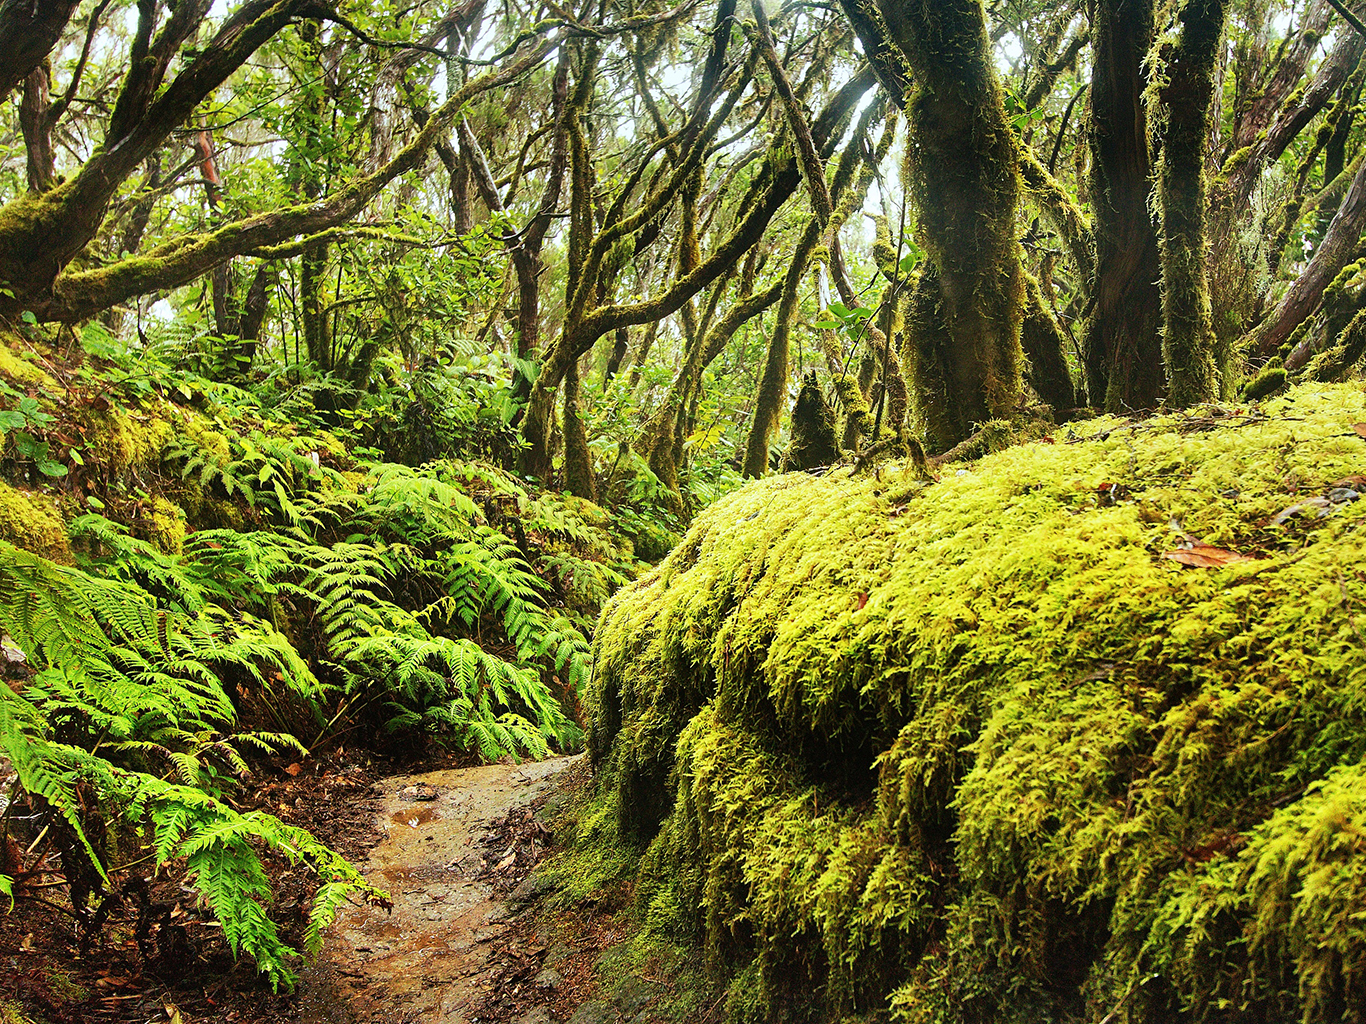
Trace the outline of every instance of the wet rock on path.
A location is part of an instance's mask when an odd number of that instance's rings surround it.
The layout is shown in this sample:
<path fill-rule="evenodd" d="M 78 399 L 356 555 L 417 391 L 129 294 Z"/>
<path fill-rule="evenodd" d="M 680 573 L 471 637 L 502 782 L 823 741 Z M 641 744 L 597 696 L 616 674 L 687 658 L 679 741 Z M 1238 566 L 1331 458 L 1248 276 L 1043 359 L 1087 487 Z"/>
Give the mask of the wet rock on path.
<path fill-rule="evenodd" d="M 470 1015 L 486 993 L 497 967 L 498 941 L 508 933 L 509 907 L 493 895 L 498 852 L 487 850 L 483 842 L 510 811 L 530 804 L 553 787 L 555 777 L 578 761 L 574 756 L 515 766 L 502 764 L 389 778 L 377 785 L 383 792 L 382 826 L 387 834 L 361 865 L 369 881 L 388 891 L 394 905 L 391 914 L 378 907 L 347 907 L 331 931 L 323 955 L 305 978 L 302 999 L 302 1024 L 474 1024 Z"/>

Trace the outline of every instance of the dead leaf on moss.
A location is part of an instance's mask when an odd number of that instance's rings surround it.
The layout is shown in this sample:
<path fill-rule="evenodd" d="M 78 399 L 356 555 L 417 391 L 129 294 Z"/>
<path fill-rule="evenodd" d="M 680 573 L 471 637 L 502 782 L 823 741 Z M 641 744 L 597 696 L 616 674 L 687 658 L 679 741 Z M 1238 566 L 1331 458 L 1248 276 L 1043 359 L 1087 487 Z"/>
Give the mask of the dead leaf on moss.
<path fill-rule="evenodd" d="M 1229 550 L 1201 543 L 1195 543 L 1190 546 L 1164 552 L 1162 557 L 1193 567 L 1206 568 L 1215 568 L 1234 563 L 1252 561 L 1252 557 Z"/>
<path fill-rule="evenodd" d="M 1353 425 L 1353 429 L 1360 437 L 1366 438 L 1366 423 L 1358 423 Z"/>

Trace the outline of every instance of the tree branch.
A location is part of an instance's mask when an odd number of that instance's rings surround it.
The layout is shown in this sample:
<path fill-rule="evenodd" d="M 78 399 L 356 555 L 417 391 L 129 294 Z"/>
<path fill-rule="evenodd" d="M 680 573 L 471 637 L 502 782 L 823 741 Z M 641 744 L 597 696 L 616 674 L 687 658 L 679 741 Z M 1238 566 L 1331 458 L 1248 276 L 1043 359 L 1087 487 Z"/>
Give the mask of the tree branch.
<path fill-rule="evenodd" d="M 517 79 L 539 64 L 559 41 L 554 38 L 545 40 L 507 68 L 481 76 L 457 91 L 434 113 L 417 136 L 384 167 L 338 190 L 326 200 L 264 213 L 227 224 L 210 233 L 175 240 L 135 258 L 95 270 L 64 274 L 57 279 L 51 301 L 35 305 L 39 319 L 69 322 L 83 319 L 136 294 L 176 287 L 193 279 L 230 257 L 274 246 L 293 236 L 312 234 L 337 226 L 354 216 L 392 179 L 416 168 L 431 146 L 473 98 Z"/>

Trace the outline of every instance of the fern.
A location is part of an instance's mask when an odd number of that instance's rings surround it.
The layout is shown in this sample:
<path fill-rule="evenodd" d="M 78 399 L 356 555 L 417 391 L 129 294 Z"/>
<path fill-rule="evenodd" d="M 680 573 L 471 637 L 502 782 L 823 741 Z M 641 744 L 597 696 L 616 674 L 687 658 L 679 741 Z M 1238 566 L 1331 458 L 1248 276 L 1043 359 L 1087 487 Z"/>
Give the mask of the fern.
<path fill-rule="evenodd" d="M 342 858 L 304 832 L 258 812 L 241 814 L 220 800 L 235 775 L 247 769 L 244 752 L 303 752 L 298 740 L 281 733 L 229 731 L 237 715 L 220 682 L 224 667 L 236 667 L 265 685 L 264 669 L 309 697 L 319 694 L 318 682 L 287 641 L 266 622 L 204 603 L 197 614 L 159 608 L 153 596 L 130 582 L 100 579 L 0 543 L 0 627 L 22 648 L 38 671 L 22 695 L 0 685 L 0 752 L 10 759 L 25 791 L 45 803 L 68 830 L 99 877 L 109 882 L 104 855 L 88 838 L 84 817 L 97 811 L 80 797 L 82 783 L 133 824 L 150 827 L 159 864 L 183 863 L 235 953 L 248 953 L 276 987 L 293 985 L 295 952 L 283 943 L 265 908 L 271 896 L 258 847 L 310 866 L 323 881 L 311 911 L 309 949 L 317 951 L 317 928 L 334 917 L 338 902 L 356 892 L 381 899 Z M 161 578 L 190 593 L 197 582 L 182 566 L 172 566 Z M 99 522 L 86 527 L 121 546 L 129 540 Z M 125 549 L 136 562 L 163 564 L 135 544 Z"/>

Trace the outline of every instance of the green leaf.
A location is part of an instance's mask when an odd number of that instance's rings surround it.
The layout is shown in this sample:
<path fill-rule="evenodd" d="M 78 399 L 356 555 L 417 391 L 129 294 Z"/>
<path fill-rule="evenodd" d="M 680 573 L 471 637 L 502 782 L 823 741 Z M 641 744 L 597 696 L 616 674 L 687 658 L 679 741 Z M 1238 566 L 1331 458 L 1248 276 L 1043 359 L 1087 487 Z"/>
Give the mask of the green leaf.
<path fill-rule="evenodd" d="M 32 311 L 26 310 L 21 313 L 21 319 L 24 323 L 36 326 L 38 321 L 36 315 Z"/>
<path fill-rule="evenodd" d="M 847 318 L 850 312 L 848 308 L 842 303 L 837 301 L 832 303 L 828 308 L 829 312 L 837 317 L 843 319 Z"/>
<path fill-rule="evenodd" d="M 814 326 L 818 329 L 837 329 L 842 326 L 842 322 L 828 318 L 817 321 Z"/>
<path fill-rule="evenodd" d="M 16 411 L 11 410 L 7 411 L 0 411 L 0 430 L 8 431 L 22 429 L 27 423 L 27 417 Z"/>
<path fill-rule="evenodd" d="M 51 477 L 62 477 L 68 474 L 68 468 L 62 464 L 53 460 L 40 458 L 36 462 L 37 468 L 44 474 Z"/>

